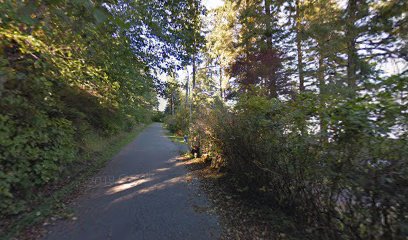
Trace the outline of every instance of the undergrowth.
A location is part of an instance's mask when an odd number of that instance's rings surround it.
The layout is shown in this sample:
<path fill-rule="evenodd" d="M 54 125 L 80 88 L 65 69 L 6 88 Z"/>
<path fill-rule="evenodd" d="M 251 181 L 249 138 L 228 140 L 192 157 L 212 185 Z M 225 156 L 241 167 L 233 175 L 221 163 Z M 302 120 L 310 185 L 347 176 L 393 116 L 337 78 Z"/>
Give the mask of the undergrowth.
<path fill-rule="evenodd" d="M 0 227 L 0 239 L 10 239 L 22 233 L 29 227 L 39 223 L 61 209 L 65 209 L 65 202 L 69 199 L 79 190 L 83 183 L 99 170 L 125 145 L 131 141 L 143 130 L 145 125 L 140 125 L 129 131 L 123 131 L 112 136 L 108 137 L 95 133 L 90 133 L 85 137 L 82 151 L 75 163 L 67 168 L 60 180 L 53 183 L 44 188 L 37 189 L 36 197 L 28 200 L 30 208 L 23 212 L 17 215 L 9 216 L 6 218 L 2 217 L 2 224 Z"/>

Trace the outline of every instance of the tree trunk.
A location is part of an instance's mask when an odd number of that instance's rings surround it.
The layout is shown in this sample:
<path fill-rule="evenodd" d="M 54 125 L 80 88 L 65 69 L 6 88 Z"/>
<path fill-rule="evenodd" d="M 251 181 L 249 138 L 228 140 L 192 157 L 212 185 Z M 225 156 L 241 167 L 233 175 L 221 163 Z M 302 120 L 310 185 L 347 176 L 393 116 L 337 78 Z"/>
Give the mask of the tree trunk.
<path fill-rule="evenodd" d="M 193 78 L 192 81 L 192 91 L 194 94 L 194 91 L 196 83 L 196 56 L 197 55 L 193 54 L 193 64 L 192 68 L 193 67 L 192 73 L 193 77 L 192 75 Z"/>
<path fill-rule="evenodd" d="M 266 39 L 267 49 L 271 49 L 272 47 L 272 34 L 270 34 L 270 33 L 272 26 L 271 19 L 272 21 L 271 8 L 271 0 L 265 0 L 264 4 L 265 6 L 265 13 L 268 18 L 266 22 Z"/>
<path fill-rule="evenodd" d="M 272 30 L 271 32 L 272 26 L 272 19 L 273 17 L 271 11 L 271 7 L 272 5 L 271 0 L 265 0 L 264 2 L 265 12 L 267 19 L 265 32 L 266 30 L 266 49 L 269 50 L 273 48 L 272 37 Z M 276 79 L 272 79 L 271 78 L 267 79 L 264 79 L 264 85 L 268 90 L 268 96 L 272 98 L 277 98 L 278 96 Z"/>
<path fill-rule="evenodd" d="M 356 85 L 357 60 L 358 56 L 357 57 L 356 43 L 357 33 L 355 23 L 357 19 L 356 15 L 357 7 L 357 0 L 349 0 L 347 7 L 346 31 L 347 53 L 347 83 L 349 88 L 354 92 Z"/>
<path fill-rule="evenodd" d="M 323 143 L 326 143 L 328 139 L 328 128 L 324 110 L 325 110 L 325 92 L 326 92 L 325 88 L 324 67 L 325 69 L 324 62 L 324 57 L 321 51 L 322 50 L 319 50 L 318 69 L 317 76 L 319 87 L 319 113 L 320 123 L 321 139 Z M 318 48 L 322 48 L 320 44 L 318 44 Z"/>
<path fill-rule="evenodd" d="M 220 98 L 223 99 L 223 95 L 222 82 L 222 68 L 220 64 L 219 75 L 219 84 L 220 94 Z"/>
<path fill-rule="evenodd" d="M 296 24 L 295 28 L 296 30 L 296 41 L 297 49 L 298 65 L 299 85 L 299 91 L 302 92 L 305 90 L 304 81 L 303 62 L 302 42 L 302 30 L 301 25 L 300 6 L 300 0 L 296 0 L 296 14 L 295 18 Z"/>
<path fill-rule="evenodd" d="M 186 67 L 187 72 L 186 70 L 187 74 L 186 82 L 185 93 L 185 102 L 186 108 L 188 104 L 189 92 L 189 74 L 187 69 Z"/>
<path fill-rule="evenodd" d="M 172 93 L 171 96 L 171 115 L 174 115 L 174 93 Z"/>

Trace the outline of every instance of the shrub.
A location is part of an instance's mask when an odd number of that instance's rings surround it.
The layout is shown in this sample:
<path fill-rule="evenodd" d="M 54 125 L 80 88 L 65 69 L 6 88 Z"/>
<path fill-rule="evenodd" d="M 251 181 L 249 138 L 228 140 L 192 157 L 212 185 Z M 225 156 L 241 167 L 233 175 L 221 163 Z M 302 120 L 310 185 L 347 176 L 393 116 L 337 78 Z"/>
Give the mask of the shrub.
<path fill-rule="evenodd" d="M 165 117 L 165 114 L 164 113 L 159 111 L 155 111 L 152 116 L 152 121 L 155 122 L 163 122 Z"/>
<path fill-rule="evenodd" d="M 188 132 L 189 120 L 189 109 L 185 108 L 180 108 L 174 115 L 170 115 L 166 116 L 164 120 L 166 127 L 170 132 L 182 135 Z"/>
<path fill-rule="evenodd" d="M 243 94 L 233 109 L 229 109 L 221 104 L 208 107 L 197 116 L 194 125 L 201 134 L 203 147 L 213 158 L 213 166 L 221 167 L 237 178 L 241 188 L 247 187 L 252 193 L 260 194 L 270 200 L 275 206 L 279 206 L 309 226 L 309 230 L 324 238 L 349 239 L 401 239 L 408 234 L 407 227 L 408 169 L 406 156 L 408 152 L 406 136 L 393 139 L 384 134 L 388 131 L 385 126 L 393 126 L 400 118 L 399 112 L 389 113 L 386 118 L 378 119 L 370 118 L 373 109 L 381 108 L 362 98 L 332 100 L 333 110 L 320 109 L 313 103 L 317 100 L 311 95 L 299 95 L 296 100 L 284 102 L 248 94 Z M 327 116 L 328 129 L 326 134 L 319 130 L 319 116 Z M 384 111 L 391 108 L 383 106 Z"/>
<path fill-rule="evenodd" d="M 35 188 L 53 181 L 59 177 L 64 167 L 74 159 L 76 148 L 74 144 L 73 137 L 74 131 L 70 121 L 63 119 L 51 119 L 43 114 L 38 114 L 33 121 L 24 123 L 15 120 L 5 115 L 0 115 L 0 184 L 0 197 L 2 200 L 0 204 L 0 211 L 6 214 L 14 214 L 24 209 L 24 199 L 28 198 Z"/>

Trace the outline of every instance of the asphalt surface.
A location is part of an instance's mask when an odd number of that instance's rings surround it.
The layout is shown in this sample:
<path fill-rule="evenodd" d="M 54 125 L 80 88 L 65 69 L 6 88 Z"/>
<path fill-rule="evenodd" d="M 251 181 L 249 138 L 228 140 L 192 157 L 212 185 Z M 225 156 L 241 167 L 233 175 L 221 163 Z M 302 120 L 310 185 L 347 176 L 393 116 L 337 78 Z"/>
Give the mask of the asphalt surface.
<path fill-rule="evenodd" d="M 121 150 L 98 175 L 88 181 L 86 191 L 72 206 L 76 216 L 69 220 L 59 221 L 55 224 L 48 227 L 48 233 L 44 239 L 50 240 L 59 239 L 87 239 L 118 239 L 122 240 L 131 239 L 218 239 L 220 234 L 220 228 L 217 221 L 217 217 L 199 209 L 205 209 L 209 204 L 204 193 L 200 191 L 199 185 L 189 178 L 187 169 L 177 157 L 185 146 L 175 144 L 166 137 L 166 131 L 162 128 L 161 124 L 155 123 L 146 128 L 134 141 Z"/>

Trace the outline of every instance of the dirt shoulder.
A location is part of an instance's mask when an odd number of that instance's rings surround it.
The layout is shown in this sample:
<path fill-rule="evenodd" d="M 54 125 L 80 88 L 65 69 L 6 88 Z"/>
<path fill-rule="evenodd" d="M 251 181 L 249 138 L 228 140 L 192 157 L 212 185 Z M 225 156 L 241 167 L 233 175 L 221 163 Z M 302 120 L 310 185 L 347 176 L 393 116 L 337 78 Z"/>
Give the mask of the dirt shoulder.
<path fill-rule="evenodd" d="M 198 179 L 203 190 L 208 196 L 211 202 L 211 211 L 215 212 L 219 217 L 223 232 L 220 239 L 306 239 L 307 237 L 299 229 L 291 218 L 281 211 L 261 202 L 254 197 L 252 197 L 242 189 L 234 187 L 233 179 L 224 173 L 220 173 L 210 167 L 209 163 L 200 158 L 192 159 L 186 156 L 183 158 L 193 177 Z"/>

